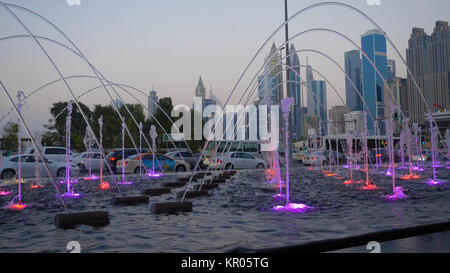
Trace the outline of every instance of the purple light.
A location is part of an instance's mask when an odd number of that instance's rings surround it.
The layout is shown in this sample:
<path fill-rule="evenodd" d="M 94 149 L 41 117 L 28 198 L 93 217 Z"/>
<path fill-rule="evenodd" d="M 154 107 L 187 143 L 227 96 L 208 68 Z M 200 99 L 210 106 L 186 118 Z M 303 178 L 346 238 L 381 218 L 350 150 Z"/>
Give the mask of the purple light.
<path fill-rule="evenodd" d="M 156 178 L 163 176 L 163 174 L 161 173 L 159 173 L 155 171 L 150 170 L 147 174 L 149 177 Z"/>
<path fill-rule="evenodd" d="M 386 195 L 381 198 L 385 199 L 387 201 L 393 201 L 405 199 L 407 198 L 407 195 L 405 195 L 402 188 L 400 187 L 396 187 L 394 193 L 390 195 Z"/>
<path fill-rule="evenodd" d="M 442 184 L 443 182 L 437 180 L 431 179 L 426 183 L 431 186 L 436 186 Z"/>
<path fill-rule="evenodd" d="M 387 176 L 392 176 L 392 173 L 390 169 L 388 169 L 385 174 Z"/>
<path fill-rule="evenodd" d="M 286 196 L 284 194 L 280 193 L 278 194 L 276 194 L 272 196 L 273 198 L 277 200 L 281 200 L 285 199 Z"/>
<path fill-rule="evenodd" d="M 70 184 L 74 184 L 78 183 L 78 179 L 72 179 L 68 180 L 62 180 L 58 183 L 63 184 L 67 184 L 67 181 L 71 182 L 70 183 Z"/>
<path fill-rule="evenodd" d="M 348 169 L 351 167 L 348 165 L 344 165 L 343 168 Z"/>
<path fill-rule="evenodd" d="M 130 185 L 134 183 L 130 181 L 121 181 L 119 182 L 118 183 L 118 184 L 123 185 Z"/>
<path fill-rule="evenodd" d="M 91 175 L 83 178 L 85 179 L 83 180 L 88 181 L 92 181 L 100 179 L 98 178 L 99 177 L 95 175 Z"/>
<path fill-rule="evenodd" d="M 289 203 L 288 205 L 284 206 L 278 205 L 280 206 L 275 206 L 271 209 L 276 212 L 280 211 L 285 212 L 304 213 L 309 211 L 312 210 L 312 207 L 310 207 L 304 204 L 300 203 Z"/>
<path fill-rule="evenodd" d="M 71 198 L 75 199 L 81 197 L 81 194 L 77 193 L 69 192 L 65 192 L 67 193 L 62 194 L 62 197 L 67 198 Z"/>
<path fill-rule="evenodd" d="M 413 168 L 412 166 L 412 170 L 417 171 L 424 171 L 424 169 L 418 166 L 414 166 Z"/>

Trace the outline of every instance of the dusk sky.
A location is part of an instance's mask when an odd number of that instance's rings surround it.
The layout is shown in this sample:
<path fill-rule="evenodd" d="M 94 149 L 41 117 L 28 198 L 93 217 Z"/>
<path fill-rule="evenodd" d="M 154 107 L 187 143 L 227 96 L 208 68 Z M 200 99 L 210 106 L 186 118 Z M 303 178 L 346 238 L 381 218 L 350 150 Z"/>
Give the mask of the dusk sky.
<path fill-rule="evenodd" d="M 208 91 L 211 85 L 215 95 L 224 102 L 247 65 L 267 38 L 284 20 L 284 0 L 81 0 L 81 5 L 68 5 L 66 0 L 31 0 L 14 1 L 10 0 L 5 2 L 23 6 L 44 16 L 66 33 L 94 66 L 113 82 L 131 85 L 147 93 L 154 87 L 160 98 L 170 96 L 175 104 L 191 105 L 196 84 L 201 74 Z M 368 5 L 375 0 L 340 0 L 362 10 L 380 25 L 398 48 L 404 58 L 408 39 L 413 27 L 422 27 L 429 35 L 432 31 L 436 20 L 450 21 L 450 0 L 381 0 L 381 5 Z M 16 90 L 22 90 L 27 94 L 44 84 L 57 79 L 58 75 L 31 38 L 0 41 L 0 79 L 15 98 Z M 361 34 L 374 27 L 362 16 L 342 7 L 333 6 L 317 8 L 303 13 L 290 23 L 289 32 L 291 36 L 301 31 L 312 28 L 330 28 L 344 33 L 359 45 Z M 63 84 L 59 83 L 42 90 L 30 99 L 24 113 L 33 131 L 41 128 L 50 116 L 49 109 L 53 102 L 71 99 Z M 351 43 L 333 34 L 322 32 L 315 32 L 298 37 L 292 42 L 297 49 L 312 49 L 324 51 L 344 67 L 344 52 L 355 48 Z M 64 75 L 94 75 L 78 56 L 49 42 L 41 42 Z M 345 100 L 344 76 L 335 65 L 324 58 L 313 53 L 299 53 L 301 63 L 305 64 L 308 55 L 309 64 L 327 77 Z M 45 36 L 69 45 L 69 43 L 48 25 L 23 11 L 12 9 L 23 21 L 35 35 Z M 284 39 L 284 28 L 266 46 L 257 58 L 230 102 L 236 102 L 243 93 L 268 54 L 272 42 L 279 46 Z M 0 37 L 25 33 L 24 29 L 4 10 L 0 7 Z M 67 81 L 77 95 L 100 84 L 96 79 L 74 79 Z M 110 103 L 103 89 L 98 89 L 79 100 L 89 106 Z M 302 0 L 288 0 L 289 16 L 308 5 L 324 1 Z M 388 57 L 397 61 L 397 76 L 406 77 L 405 66 L 388 44 Z M 11 106 L 2 91 L 0 98 L 0 117 L 8 112 Z M 328 85 L 328 107 L 342 104 Z M 136 103 L 131 97 L 118 90 L 127 102 Z M 135 94 L 143 103 L 147 104 L 146 96 Z M 10 115 L 0 126 L 6 121 L 17 117 Z"/>

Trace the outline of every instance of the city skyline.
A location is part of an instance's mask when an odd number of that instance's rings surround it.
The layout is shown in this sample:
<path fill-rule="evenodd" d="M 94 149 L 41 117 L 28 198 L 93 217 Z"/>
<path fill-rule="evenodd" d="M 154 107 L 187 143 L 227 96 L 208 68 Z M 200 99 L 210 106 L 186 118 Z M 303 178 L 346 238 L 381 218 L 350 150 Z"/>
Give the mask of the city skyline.
<path fill-rule="evenodd" d="M 36 11 L 56 24 L 75 42 L 93 64 L 112 81 L 133 85 L 148 94 L 152 85 L 157 86 L 160 93 L 174 98 L 174 103 L 190 105 L 197 77 L 200 73 L 214 83 L 217 97 L 224 102 L 246 65 L 270 33 L 283 22 L 283 1 L 255 1 L 233 1 L 232 5 L 202 1 L 186 3 L 176 2 L 167 5 L 162 1 L 120 1 L 108 2 L 100 1 L 83 2 L 81 6 L 69 6 L 63 1 L 52 1 L 45 4 L 31 3 L 27 1 L 11 1 Z M 436 20 L 449 20 L 449 15 L 444 12 L 450 5 L 447 1 L 429 1 L 426 5 L 420 1 L 399 1 L 383 2 L 381 6 L 370 6 L 364 1 L 355 1 L 351 3 L 369 15 L 386 31 L 405 58 L 407 40 L 413 27 L 422 27 L 429 33 Z M 55 80 L 57 76 L 30 41 L 2 42 L 0 53 L 4 64 L 0 69 L 5 84 L 9 90 L 23 90 L 27 93 L 50 81 Z M 336 27 L 358 43 L 359 36 L 372 27 L 365 20 L 345 9 L 335 18 L 329 17 L 333 9 L 322 8 L 295 19 L 290 25 L 290 35 L 311 27 Z M 344 67 L 343 52 L 354 49 L 350 44 L 333 36 L 317 33 L 292 42 L 297 49 L 316 48 L 328 54 Z M 71 99 L 61 84 L 44 91 L 56 100 L 51 102 L 37 97 L 30 100 L 30 107 L 41 113 L 33 116 L 25 111 L 25 117 L 38 129 L 47 122 L 49 108 L 53 102 Z M 311 65 L 330 79 L 341 93 L 345 94 L 345 80 L 329 62 L 314 54 L 303 52 L 299 54 L 300 63 L 305 64 L 307 56 Z M 63 71 L 67 74 L 86 74 L 88 70 L 78 59 L 50 44 L 45 44 L 52 52 L 59 63 L 67 64 Z M 24 32 L 1 10 L 1 36 L 11 35 Z M 261 52 L 252 69 L 253 74 L 262 65 L 264 56 L 273 42 L 280 45 L 285 38 L 280 32 Z M 47 26 L 36 23 L 33 18 L 20 13 L 26 23 L 33 23 L 33 31 L 55 38 L 55 33 L 49 31 Z M 289 1 L 289 16 L 307 5 L 320 1 Z M 93 86 L 93 81 L 72 80 L 78 94 Z M 397 74 L 402 77 L 406 77 L 404 66 L 396 56 L 390 56 L 388 51 L 388 58 L 396 60 Z M 91 106 L 105 101 L 106 94 L 86 97 Z M 342 104 L 333 92 L 328 93 L 328 108 Z M 15 47 L 26 51 L 21 56 L 14 54 Z M 133 30 L 122 28 L 125 23 L 132 22 Z M 1 109 L 9 109 L 7 102 L 2 99 Z M 237 13 L 238 21 L 225 14 Z M 101 5 L 108 5 L 108 12 L 102 12 Z M 36 72 L 36 63 L 46 68 Z M 133 103 L 131 98 L 124 95 L 126 102 Z M 244 83 L 239 89 L 240 95 L 245 88 Z M 333 48 L 325 46 L 333 41 Z M 185 23 L 180 32 L 180 21 Z M 354 19 L 362 23 L 355 26 Z M 147 101 L 146 97 L 138 96 L 143 101 Z M 150 11 L 151 17 L 143 11 Z M 260 18 L 263 13 L 264 22 Z M 306 73 L 301 69 L 302 76 Z"/>

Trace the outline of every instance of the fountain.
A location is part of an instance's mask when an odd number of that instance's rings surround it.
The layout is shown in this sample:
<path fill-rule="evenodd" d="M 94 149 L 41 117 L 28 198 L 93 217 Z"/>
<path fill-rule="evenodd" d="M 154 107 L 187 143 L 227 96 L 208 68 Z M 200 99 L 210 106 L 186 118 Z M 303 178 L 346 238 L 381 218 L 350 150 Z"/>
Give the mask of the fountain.
<path fill-rule="evenodd" d="M 372 190 L 377 189 L 376 185 L 372 184 L 369 179 L 369 171 L 368 160 L 368 156 L 369 150 L 368 152 L 367 133 L 367 113 L 365 110 L 363 113 L 363 126 L 362 139 L 364 162 L 364 170 L 361 170 L 366 173 L 365 178 L 365 186 L 363 186 L 364 191 L 365 190 Z"/>
<path fill-rule="evenodd" d="M 161 177 L 162 175 L 162 173 L 156 172 L 155 169 L 155 156 L 156 146 L 155 142 L 157 135 L 156 127 L 153 125 L 152 124 L 150 130 L 149 134 L 152 140 L 152 170 L 148 171 L 147 175 L 150 177 L 155 178 Z"/>
<path fill-rule="evenodd" d="M 398 169 L 405 169 L 404 162 L 405 153 L 404 152 L 405 148 L 404 150 L 405 145 L 407 145 L 405 142 L 405 138 L 407 138 L 406 133 L 407 135 L 407 128 L 406 130 L 404 123 L 404 119 L 402 122 L 403 124 L 402 128 L 402 132 L 400 133 L 400 137 L 399 148 L 398 153 L 400 153 L 401 161 L 401 167 L 398 167 Z M 406 127 L 408 126 L 406 123 Z"/>
<path fill-rule="evenodd" d="M 407 150 L 408 162 L 409 174 L 401 177 L 402 180 L 405 180 L 418 179 L 421 177 L 417 175 L 412 173 L 412 146 L 415 145 L 415 141 L 411 132 L 408 125 L 409 121 L 409 119 L 408 118 L 404 118 L 402 122 L 402 133 L 403 133 Z"/>
<path fill-rule="evenodd" d="M 71 138 L 71 121 L 72 107 L 72 103 L 73 102 L 69 101 L 67 107 L 68 115 L 67 113 L 66 122 L 66 167 L 65 171 L 66 171 L 65 181 L 61 182 L 66 184 L 67 191 L 61 196 L 68 198 L 75 198 L 80 197 L 80 194 L 75 192 L 72 186 L 72 184 L 77 182 L 76 178 L 72 180 L 70 176 L 71 166 L 70 156 L 71 156 L 70 146 Z"/>
<path fill-rule="evenodd" d="M 430 122 L 431 144 L 432 165 L 433 174 L 433 178 L 428 181 L 429 186 L 430 185 L 438 185 L 442 183 L 442 182 L 437 180 L 436 175 L 436 168 L 441 166 L 440 165 L 436 160 L 437 144 L 438 140 L 437 137 L 439 133 L 439 132 L 438 128 L 433 125 L 431 112 L 430 114 L 429 112 L 428 117 L 428 118 Z"/>
<path fill-rule="evenodd" d="M 93 139 L 91 132 L 87 129 L 86 130 L 84 139 L 84 143 L 87 153 L 88 173 L 89 175 L 83 178 L 87 181 L 98 180 L 98 176 L 92 174 L 92 145 L 94 144 Z M 102 168 L 102 162 L 100 162 L 100 168 Z"/>
<path fill-rule="evenodd" d="M 420 134 L 420 128 L 418 124 L 419 123 L 413 123 L 412 127 L 413 131 L 414 141 L 414 145 L 416 153 L 416 164 L 413 168 L 414 171 L 424 171 L 424 169 L 420 167 L 419 160 L 420 157 L 420 161 L 422 164 L 422 149 L 421 142 L 419 134 Z"/>
<path fill-rule="evenodd" d="M 298 203 L 291 203 L 289 197 L 290 199 L 289 192 L 289 152 L 290 154 L 289 147 L 289 119 L 290 113 L 292 109 L 293 103 L 293 97 L 289 97 L 282 100 L 282 109 L 283 115 L 285 122 L 285 137 L 286 141 L 285 148 L 285 159 L 286 179 L 285 177 L 286 185 L 286 205 L 284 206 L 279 205 L 273 207 L 273 211 L 279 211 L 292 212 L 301 213 L 306 212 L 312 209 L 312 208 L 304 204 Z"/>
<path fill-rule="evenodd" d="M 38 189 L 43 187 L 40 182 L 40 160 L 38 151 L 35 151 L 34 154 L 34 169 L 35 179 L 32 183 L 30 187 L 32 189 Z M 35 134 L 35 138 L 38 149 L 41 149 L 41 135 L 39 131 L 36 131 Z"/>
<path fill-rule="evenodd" d="M 450 165 L 450 135 L 450 129 L 446 129 L 445 138 L 447 158 L 447 163 L 445 164 Z M 450 169 L 450 166 L 448 167 L 446 168 L 449 169 Z"/>
<path fill-rule="evenodd" d="M 122 122 L 121 130 L 122 140 L 122 163 L 121 161 L 122 167 L 122 180 L 117 183 L 123 185 L 129 185 L 133 183 L 125 180 L 125 153 L 124 149 L 125 145 L 125 122 Z"/>
<path fill-rule="evenodd" d="M 349 172 L 350 176 L 349 179 L 344 181 L 343 184 L 348 185 L 346 184 L 360 183 L 360 181 L 353 181 L 353 142 L 352 133 L 351 131 L 347 131 L 346 141 L 347 141 L 348 162 L 348 163 L 346 167 L 349 168 Z"/>
<path fill-rule="evenodd" d="M 110 189 L 110 186 L 108 182 L 104 181 L 103 180 L 103 168 L 100 168 L 100 182 L 99 186 L 101 190 L 106 190 Z M 103 116 L 99 116 L 101 117 L 98 120 L 100 137 L 99 141 L 100 147 L 99 147 L 102 152 L 103 150 L 102 142 L 103 136 L 102 130 L 103 126 Z M 100 153 L 100 163 L 101 165 L 103 160 L 102 156 L 102 153 Z"/>
<path fill-rule="evenodd" d="M 388 154 L 390 163 L 390 167 L 387 171 L 391 170 L 392 181 L 392 185 L 393 193 L 390 195 L 382 196 L 383 199 L 390 201 L 398 200 L 407 198 L 407 196 L 403 193 L 403 189 L 400 187 L 396 187 L 395 183 L 395 179 L 394 144 L 394 139 L 393 135 L 394 131 L 394 124 L 393 117 L 395 110 L 399 108 L 399 106 L 393 104 L 391 99 L 389 99 L 389 106 L 390 111 L 389 118 L 385 121 L 387 130 L 388 142 Z"/>
<path fill-rule="evenodd" d="M 21 161 L 22 157 L 21 138 L 21 127 L 20 118 L 18 121 L 18 132 L 17 136 L 18 142 L 18 195 L 12 199 L 8 206 L 8 209 L 17 211 L 25 209 L 28 206 L 22 202 L 22 172 Z M 18 91 L 17 93 L 17 97 L 18 101 L 17 104 L 17 109 L 20 115 L 21 109 L 24 104 L 23 101 L 25 96 L 23 92 L 24 91 Z M 17 199 L 17 203 L 13 202 Z"/>

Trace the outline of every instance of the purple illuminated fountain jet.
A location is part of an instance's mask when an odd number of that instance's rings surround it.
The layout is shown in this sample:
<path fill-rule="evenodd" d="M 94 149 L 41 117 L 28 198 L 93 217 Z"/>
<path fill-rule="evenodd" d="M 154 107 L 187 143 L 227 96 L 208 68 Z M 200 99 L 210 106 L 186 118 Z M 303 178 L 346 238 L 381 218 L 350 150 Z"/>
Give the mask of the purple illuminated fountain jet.
<path fill-rule="evenodd" d="M 403 189 L 400 187 L 396 187 L 395 180 L 396 176 L 394 152 L 394 136 L 393 138 L 394 130 L 394 122 L 393 117 L 396 110 L 399 109 L 399 106 L 393 104 L 392 100 L 389 98 L 389 105 L 390 113 L 388 118 L 386 121 L 386 125 L 388 141 L 388 153 L 390 164 L 388 171 L 391 171 L 392 180 L 392 184 L 393 194 L 389 195 L 382 196 L 383 199 L 387 201 L 393 201 L 407 198 L 407 196 L 403 193 Z"/>
<path fill-rule="evenodd" d="M 43 187 L 40 182 L 40 160 L 38 151 L 35 151 L 34 154 L 34 171 L 35 179 L 32 183 L 30 187 L 32 189 L 38 189 Z M 41 143 L 41 133 L 38 131 L 36 131 L 35 134 L 35 140 L 38 147 L 38 149 L 42 150 Z"/>
<path fill-rule="evenodd" d="M 84 139 L 84 143 L 87 153 L 88 175 L 89 174 L 88 176 L 84 177 L 84 180 L 90 181 L 94 180 L 98 180 L 98 176 L 92 174 L 92 146 L 94 143 L 92 135 L 90 131 L 87 127 L 86 130 Z M 100 162 L 100 168 L 102 168 L 102 162 Z"/>
<path fill-rule="evenodd" d="M 447 156 L 447 163 L 445 164 L 450 165 L 450 129 L 447 129 L 445 135 L 446 150 Z M 447 169 L 450 169 L 450 166 L 448 166 Z"/>
<path fill-rule="evenodd" d="M 437 180 L 436 175 L 436 167 L 440 167 L 440 163 L 436 161 L 436 156 L 437 148 L 438 136 L 439 132 L 437 127 L 434 126 L 432 116 L 429 112 L 428 117 L 430 124 L 431 141 L 432 149 L 431 153 L 432 155 L 432 162 L 433 178 L 428 181 L 428 184 L 433 186 L 441 184 L 442 182 Z"/>
<path fill-rule="evenodd" d="M 421 163 L 423 161 L 422 156 L 422 151 L 421 140 L 419 135 L 421 130 L 418 124 L 419 123 L 413 123 L 412 128 L 413 132 L 414 144 L 416 155 L 416 164 L 413 168 L 414 171 L 421 171 L 425 170 L 420 166 L 419 159 Z"/>
<path fill-rule="evenodd" d="M 128 185 L 132 184 L 132 182 L 130 181 L 126 181 L 125 176 L 125 153 L 124 148 L 125 144 L 125 122 L 122 122 L 121 130 L 122 140 L 122 163 L 121 161 L 122 167 L 122 180 L 117 184 Z"/>
<path fill-rule="evenodd" d="M 67 113 L 66 122 L 66 170 L 65 181 L 62 182 L 66 184 L 67 192 L 62 195 L 63 197 L 72 198 L 76 198 L 81 196 L 80 194 L 75 192 L 72 186 L 72 184 L 77 182 L 78 181 L 74 179 L 72 180 L 70 176 L 71 168 L 70 152 L 71 134 L 71 118 L 73 107 L 72 108 L 72 103 L 73 102 L 69 101 L 67 107 L 68 115 Z"/>
<path fill-rule="evenodd" d="M 273 207 L 273 211 L 280 211 L 300 213 L 307 212 L 312 208 L 304 204 L 298 203 L 291 203 L 289 197 L 290 199 L 289 190 L 289 156 L 290 152 L 289 147 L 289 119 L 290 113 L 292 109 L 293 103 L 293 97 L 289 97 L 282 100 L 282 109 L 283 115 L 285 122 L 285 137 L 286 141 L 285 150 L 285 162 L 286 176 L 285 180 L 286 184 L 286 203 L 284 207 L 280 205 Z"/>

